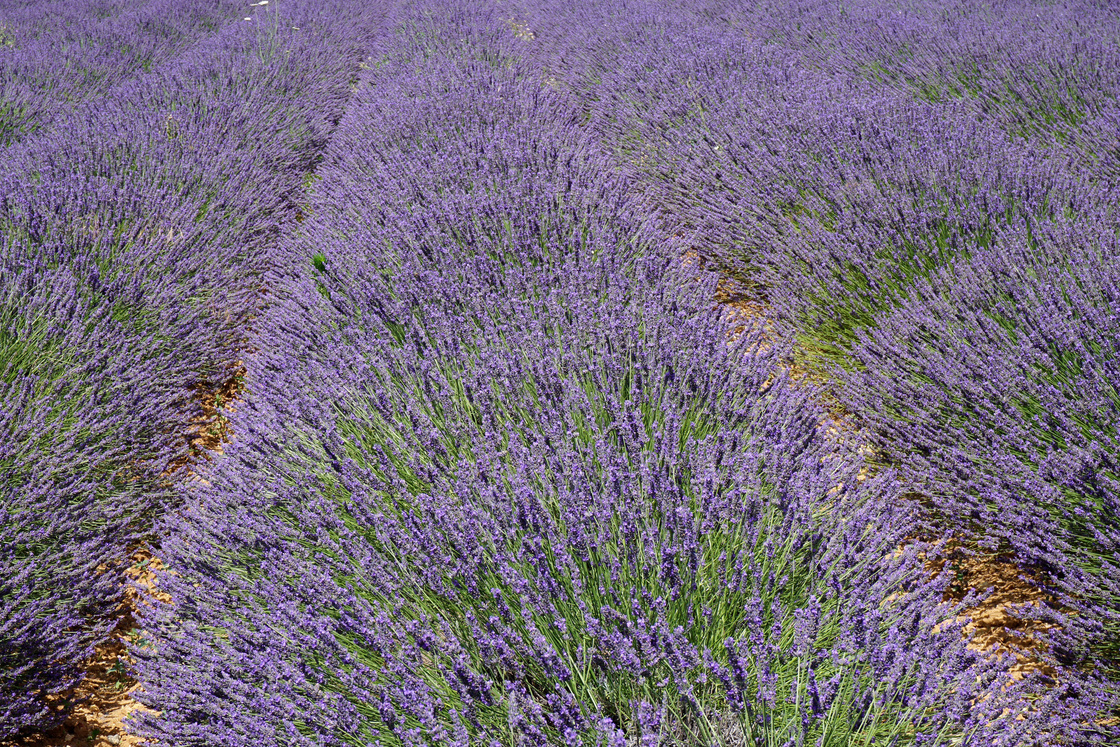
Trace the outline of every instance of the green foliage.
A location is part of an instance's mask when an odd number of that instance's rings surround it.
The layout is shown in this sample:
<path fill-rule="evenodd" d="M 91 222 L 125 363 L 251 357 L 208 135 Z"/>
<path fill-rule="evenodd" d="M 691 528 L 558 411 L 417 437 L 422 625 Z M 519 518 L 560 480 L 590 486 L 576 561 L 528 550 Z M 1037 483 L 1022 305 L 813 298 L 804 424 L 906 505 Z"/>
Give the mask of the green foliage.
<path fill-rule="evenodd" d="M 0 101 L 0 146 L 5 146 L 14 142 L 36 129 L 35 124 L 29 120 L 29 111 L 28 107 L 5 101 Z"/>
<path fill-rule="evenodd" d="M 51 334 L 47 320 L 38 317 L 27 321 L 13 304 L 0 304 L 0 381 L 10 384 L 23 377 L 37 377 L 51 371 L 65 370 L 72 357 L 59 345 L 55 336 Z"/>

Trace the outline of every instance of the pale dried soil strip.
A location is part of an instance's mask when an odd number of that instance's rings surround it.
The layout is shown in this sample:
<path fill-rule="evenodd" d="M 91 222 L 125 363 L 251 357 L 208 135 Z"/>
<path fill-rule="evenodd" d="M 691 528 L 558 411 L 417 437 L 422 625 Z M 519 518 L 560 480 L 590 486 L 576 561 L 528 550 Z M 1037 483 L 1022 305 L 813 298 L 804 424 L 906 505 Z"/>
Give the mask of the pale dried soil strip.
<path fill-rule="evenodd" d="M 163 569 L 163 564 L 147 547 L 141 547 L 132 555 L 130 567 L 125 571 L 128 581 L 118 612 L 120 619 L 110 640 L 97 647 L 88 663 L 84 680 L 67 698 L 77 702 L 64 723 L 47 732 L 31 735 L 17 742 L 0 743 L 5 747 L 141 747 L 143 740 L 128 731 L 126 720 L 146 708 L 131 697 L 141 686 L 127 673 L 131 662 L 124 641 L 142 639 L 143 633 L 136 625 L 134 614 L 148 596 L 164 603 L 171 603 L 171 597 L 158 591 L 156 571 Z M 170 479 L 202 480 L 189 465 L 222 453 L 222 446 L 233 438 L 225 413 L 234 410 L 232 404 L 243 390 L 244 368 L 240 361 L 233 374 L 216 389 L 204 383 L 195 388 L 201 413 L 193 418 L 185 436 L 189 449 L 189 456 L 168 466 L 163 475 Z M 62 696 L 50 699 L 64 709 Z"/>
<path fill-rule="evenodd" d="M 956 619 L 971 619 L 962 631 L 969 637 L 968 648 L 995 656 L 1011 653 L 1016 661 L 1008 670 L 1012 679 L 1020 680 L 1033 672 L 1038 672 L 1056 683 L 1058 674 L 1040 658 L 1042 644 L 1035 635 L 1051 629 L 1052 624 L 1032 619 L 1026 614 L 1030 608 L 1046 604 L 1057 606 L 1056 600 L 1046 597 L 1032 577 L 1021 568 L 1010 554 L 982 554 L 968 552 L 960 542 L 946 547 L 946 556 L 926 566 L 932 575 L 941 572 L 947 564 L 956 577 L 956 583 L 943 601 L 954 604 L 961 602 L 970 591 L 989 592 L 978 604 L 963 611 Z M 762 351 L 776 333 L 765 304 L 738 290 L 733 282 L 725 277 L 717 285 L 715 301 L 726 309 L 732 326 L 728 336 L 734 339 L 749 329 L 760 329 L 763 334 Z M 830 400 L 823 403 L 832 417 L 828 425 L 828 435 L 836 437 L 853 426 L 851 413 L 846 412 L 835 402 Z M 817 378 L 812 373 L 790 361 L 783 365 L 793 381 L 811 381 Z M 703 268 L 703 261 L 694 249 L 682 254 L 682 263 L 687 267 Z M 862 481 L 869 476 L 871 467 L 865 464 L 856 479 Z M 857 449 L 866 456 L 875 455 L 870 447 L 861 444 Z"/>

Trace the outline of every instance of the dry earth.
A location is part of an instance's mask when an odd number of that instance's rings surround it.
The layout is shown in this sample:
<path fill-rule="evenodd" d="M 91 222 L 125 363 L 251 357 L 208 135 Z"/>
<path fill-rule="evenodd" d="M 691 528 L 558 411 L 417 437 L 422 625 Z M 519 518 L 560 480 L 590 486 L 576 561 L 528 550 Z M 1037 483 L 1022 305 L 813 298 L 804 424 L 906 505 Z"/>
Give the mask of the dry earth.
<path fill-rule="evenodd" d="M 125 641 L 138 639 L 144 633 L 135 624 L 134 613 L 149 595 L 166 604 L 172 600 L 158 591 L 155 571 L 162 568 L 162 563 L 147 547 L 141 547 L 131 556 L 132 565 L 125 571 L 128 581 L 118 612 L 120 619 L 110 640 L 98 647 L 88 663 L 84 680 L 73 692 L 52 698 L 55 703 L 66 699 L 78 702 L 64 723 L 47 732 L 31 735 L 15 742 L 0 742 L 0 747 L 138 747 L 144 742 L 128 730 L 125 721 L 144 707 L 131 696 L 140 686 L 129 674 L 130 658 L 127 654 Z M 234 410 L 232 404 L 243 390 L 244 366 L 239 362 L 235 372 L 216 389 L 208 384 L 200 384 L 196 392 L 202 412 L 192 419 L 185 436 L 189 449 L 188 456 L 168 466 L 164 474 L 170 479 L 202 480 L 191 469 L 191 464 L 222 452 L 222 445 L 233 438 L 225 413 Z"/>
<path fill-rule="evenodd" d="M 125 597 L 119 608 L 120 621 L 111 639 L 97 648 L 88 664 L 85 678 L 75 691 L 68 695 L 69 699 L 80 701 L 63 724 L 47 732 L 30 736 L 15 744 L 25 747 L 99 746 L 130 747 L 142 744 L 138 737 L 128 733 L 124 721 L 143 707 L 131 697 L 140 685 L 128 675 L 129 658 L 126 652 L 125 641 L 134 636 L 143 635 L 136 627 L 133 614 L 141 602 L 139 592 L 130 586 L 125 591 Z M 155 590 L 155 573 L 162 565 L 145 548 L 132 555 L 133 564 L 126 572 L 129 582 L 165 601 L 171 601 Z"/>
<path fill-rule="evenodd" d="M 1009 652 L 1015 654 L 1016 662 L 1009 670 L 1013 679 L 1021 679 L 1031 672 L 1038 671 L 1055 682 L 1057 674 L 1051 667 L 1040 662 L 1037 655 L 1042 646 L 1034 634 L 1052 629 L 1052 624 L 1032 619 L 1026 614 L 1015 614 L 1015 609 L 1028 614 L 1030 608 L 1042 605 L 1057 605 L 1057 600 L 1046 596 L 1036 583 L 1031 583 L 1031 575 L 1023 570 L 1009 553 L 989 554 L 968 553 L 959 545 L 950 549 L 947 560 L 934 564 L 931 570 L 940 572 L 946 563 L 958 578 L 946 601 L 960 602 L 970 590 L 990 591 L 989 595 L 981 604 L 965 610 L 961 616 L 971 618 L 964 630 L 970 637 L 970 648 L 981 651 Z"/>
<path fill-rule="evenodd" d="M 969 648 L 996 656 L 1011 652 L 1017 661 L 1008 669 L 1012 678 L 1019 681 L 1035 670 L 1056 682 L 1056 672 L 1039 659 L 1041 644 L 1034 634 L 1050 630 L 1052 624 L 1030 619 L 1030 608 L 1045 604 L 1056 605 L 1056 600 L 1045 596 L 1032 576 L 1022 568 L 1010 553 L 987 554 L 971 552 L 959 541 L 948 547 L 943 558 L 927 565 L 931 574 L 939 573 L 948 565 L 956 580 L 945 602 L 960 603 L 970 591 L 987 592 L 987 596 L 978 604 L 963 611 L 957 619 L 970 618 L 963 631 L 969 638 Z M 753 298 L 725 277 L 717 286 L 715 301 L 727 309 L 732 326 L 729 335 L 733 338 L 753 327 L 763 332 L 763 345 L 777 333 L 765 303 Z M 828 433 L 832 436 L 841 436 L 840 431 L 852 429 L 853 416 L 832 399 L 821 402 L 831 416 Z M 821 381 L 820 377 L 791 361 L 784 366 L 793 381 Z M 682 261 L 686 267 L 703 268 L 703 261 L 694 249 L 684 253 Z M 865 465 L 856 479 L 863 480 L 869 476 L 869 468 Z M 872 457 L 873 449 L 860 444 L 859 452 Z"/>

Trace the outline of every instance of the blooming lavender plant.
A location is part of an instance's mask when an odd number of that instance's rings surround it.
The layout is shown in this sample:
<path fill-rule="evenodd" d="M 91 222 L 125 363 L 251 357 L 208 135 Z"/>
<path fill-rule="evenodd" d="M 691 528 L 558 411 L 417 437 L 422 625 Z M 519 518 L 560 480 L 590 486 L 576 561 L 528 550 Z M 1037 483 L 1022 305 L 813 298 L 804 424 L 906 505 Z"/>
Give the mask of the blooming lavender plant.
<path fill-rule="evenodd" d="M 186 392 L 164 382 L 182 372 L 157 357 L 163 347 L 156 329 L 127 336 L 107 303 L 92 308 L 71 271 L 38 272 L 39 287 L 27 288 L 28 276 L 8 278 L 0 305 L 4 331 L 0 338 L 0 386 L 2 449 L 0 453 L 0 558 L 0 733 L 7 738 L 27 729 L 47 727 L 64 715 L 43 697 L 63 694 L 76 682 L 79 666 L 116 623 L 111 616 L 119 599 L 123 564 L 143 525 L 150 523 L 155 507 L 171 497 L 158 473 L 181 450 L 167 413 L 183 412 Z M 123 350 L 94 352 L 84 342 L 89 338 L 130 342 Z"/>
<path fill-rule="evenodd" d="M 46 127 L 71 110 L 107 95 L 116 87 L 173 59 L 215 31 L 232 17 L 240 3 L 227 0 L 217 3 L 188 2 L 165 0 L 154 3 L 47 3 L 34 7 L 0 10 L 9 43 L 0 55 L 0 96 L 4 102 L 0 111 L 0 145 L 10 144 Z"/>
<path fill-rule="evenodd" d="M 852 71 L 881 85 L 898 88 L 917 98 L 933 102 L 958 100 L 1014 137 L 1026 139 L 1038 148 L 1067 147 L 1079 153 L 1082 167 L 1096 170 L 1099 176 L 1115 174 L 1116 164 L 1110 144 L 1115 142 L 1117 19 L 1107 8 L 1093 2 L 1043 3 L 1028 1 L 988 6 L 965 3 L 906 2 L 889 7 L 877 2 L 828 6 L 817 3 L 790 3 L 778 13 L 754 12 L 747 24 L 755 34 L 793 49 L 809 64 L 832 70 Z"/>
<path fill-rule="evenodd" d="M 1120 620 L 1118 495 L 1115 479 L 1116 439 L 1115 347 L 1116 237 L 1100 223 L 1068 222 L 1030 229 L 1023 225 L 1001 234 L 992 248 L 976 255 L 965 271 L 918 285 L 912 298 L 862 338 L 854 352 L 862 370 L 840 374 L 844 402 L 864 413 L 877 432 L 877 446 L 932 498 L 937 523 L 951 522 L 988 549 L 1010 548 L 1027 564 L 1040 568 L 1069 614 L 1058 620 L 1068 634 L 1057 648 L 1063 664 L 1116 673 Z M 1099 684 L 1102 708 L 1116 709 L 1116 687 Z"/>
<path fill-rule="evenodd" d="M 856 333 L 892 308 L 912 280 L 966 256 L 972 243 L 990 243 L 992 232 L 1021 219 L 1031 221 L 1080 214 L 1106 201 L 1115 128 L 1107 95 L 1091 109 L 1098 125 L 1086 129 L 1088 139 L 1062 147 L 1009 135 L 1006 107 L 992 113 L 968 97 L 917 97 L 907 88 L 870 81 L 856 62 L 891 46 L 883 38 L 891 35 L 940 49 L 914 53 L 919 60 L 955 59 L 944 45 L 969 23 L 939 7 L 920 5 L 892 11 L 891 22 L 877 32 L 871 28 L 883 10 L 878 3 L 839 11 L 810 3 L 751 10 L 719 4 L 682 3 L 672 9 L 607 5 L 569 7 L 566 15 L 525 6 L 519 10 L 538 33 L 527 51 L 546 66 L 553 84 L 566 86 L 584 101 L 589 122 L 627 165 L 642 172 L 651 209 L 667 209 L 694 250 L 736 275 L 787 318 L 811 356 L 843 361 Z M 998 37 L 997 55 L 1018 55 L 1008 40 L 1034 22 L 1012 7 L 985 19 L 968 44 L 974 52 L 985 32 Z M 1059 45 L 1054 60 L 1091 58 L 1096 66 L 1108 55 L 1076 47 L 1076 20 L 1062 15 Z M 587 36 L 562 31 L 586 13 L 596 17 Z M 1083 83 L 1086 89 L 1111 90 L 1097 75 Z M 1087 8 L 1085 22 L 1107 25 L 1109 20 Z M 937 30 L 936 41 L 923 40 L 926 27 Z"/>
<path fill-rule="evenodd" d="M 1017 699 L 1031 681 L 1000 695 L 993 666 L 975 660 L 939 600 L 948 578 L 927 579 L 915 550 L 893 552 L 912 529 L 912 508 L 891 500 L 896 487 L 887 476 L 860 484 L 857 455 L 826 441 L 811 391 L 793 388 L 774 367 L 783 350 L 761 351 L 757 332 L 728 343 L 722 312 L 709 306 L 715 278 L 690 276 L 658 242 L 662 227 L 642 221 L 627 178 L 613 174 L 569 99 L 547 89 L 508 55 L 493 15 L 452 12 L 444 22 L 422 4 L 415 24 L 403 23 L 386 65 L 365 70 L 320 174 L 314 201 L 259 324 L 248 399 L 234 416 L 238 438 L 169 529 L 161 587 L 175 603 L 143 610 L 152 646 L 135 648 L 146 702 L 161 711 L 140 723 L 144 734 L 185 744 L 234 745 L 262 739 L 293 744 L 371 744 L 959 743 L 999 732 L 1028 739 L 1036 713 Z M 441 55 L 429 42 L 442 36 L 460 42 Z M 1051 729 L 1069 724 L 1049 712 Z"/>
<path fill-rule="evenodd" d="M 64 120 L 63 126 L 9 147 L 0 192 L 0 395 L 4 444 L 0 456 L 0 579 L 0 738 L 9 739 L 51 726 L 65 717 L 68 703 L 60 699 L 79 678 L 83 662 L 115 624 L 125 562 L 138 540 L 151 537 L 153 520 L 177 501 L 166 470 L 187 456 L 183 433 L 200 408 L 193 392 L 227 372 L 241 354 L 240 341 L 263 292 L 259 281 L 280 221 L 292 220 L 304 178 L 344 102 L 349 78 L 377 18 L 355 6 L 324 13 L 312 5 L 292 2 L 285 12 L 292 21 L 282 40 L 295 54 L 265 64 L 254 54 L 257 39 L 252 30 L 232 25 L 159 71 L 119 87 L 112 103 L 92 102 Z"/>

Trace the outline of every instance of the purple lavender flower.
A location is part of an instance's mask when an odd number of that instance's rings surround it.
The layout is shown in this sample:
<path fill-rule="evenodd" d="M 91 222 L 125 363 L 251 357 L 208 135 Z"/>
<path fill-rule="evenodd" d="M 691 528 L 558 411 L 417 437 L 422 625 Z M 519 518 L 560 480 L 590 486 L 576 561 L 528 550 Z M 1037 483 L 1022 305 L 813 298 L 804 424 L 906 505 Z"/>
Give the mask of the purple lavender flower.
<path fill-rule="evenodd" d="M 162 712 L 140 724 L 145 734 L 186 744 L 242 744 L 297 724 L 295 743 L 500 744 L 812 742 L 837 734 L 874 741 L 906 738 L 936 745 L 1029 732 L 1033 722 L 1022 698 L 1033 682 L 1004 691 L 997 666 L 968 652 L 950 608 L 939 603 L 949 578 L 926 579 L 918 551 L 892 552 L 915 528 L 916 509 L 897 500 L 899 485 L 888 475 L 861 482 L 859 455 L 827 437 L 812 388 L 793 387 L 777 366 L 789 350 L 779 344 L 760 354 L 758 332 L 728 341 L 729 321 L 710 301 L 717 277 L 683 270 L 664 223 L 646 219 L 639 181 L 617 170 L 570 96 L 540 83 L 495 11 L 421 6 L 399 19 L 384 62 L 364 70 L 322 165 L 309 212 L 268 281 L 275 292 L 255 325 L 250 394 L 233 418 L 238 437 L 167 529 L 162 551 L 175 572 L 160 579 L 177 604 L 144 613 L 155 648 L 136 649 L 146 702 Z"/>

